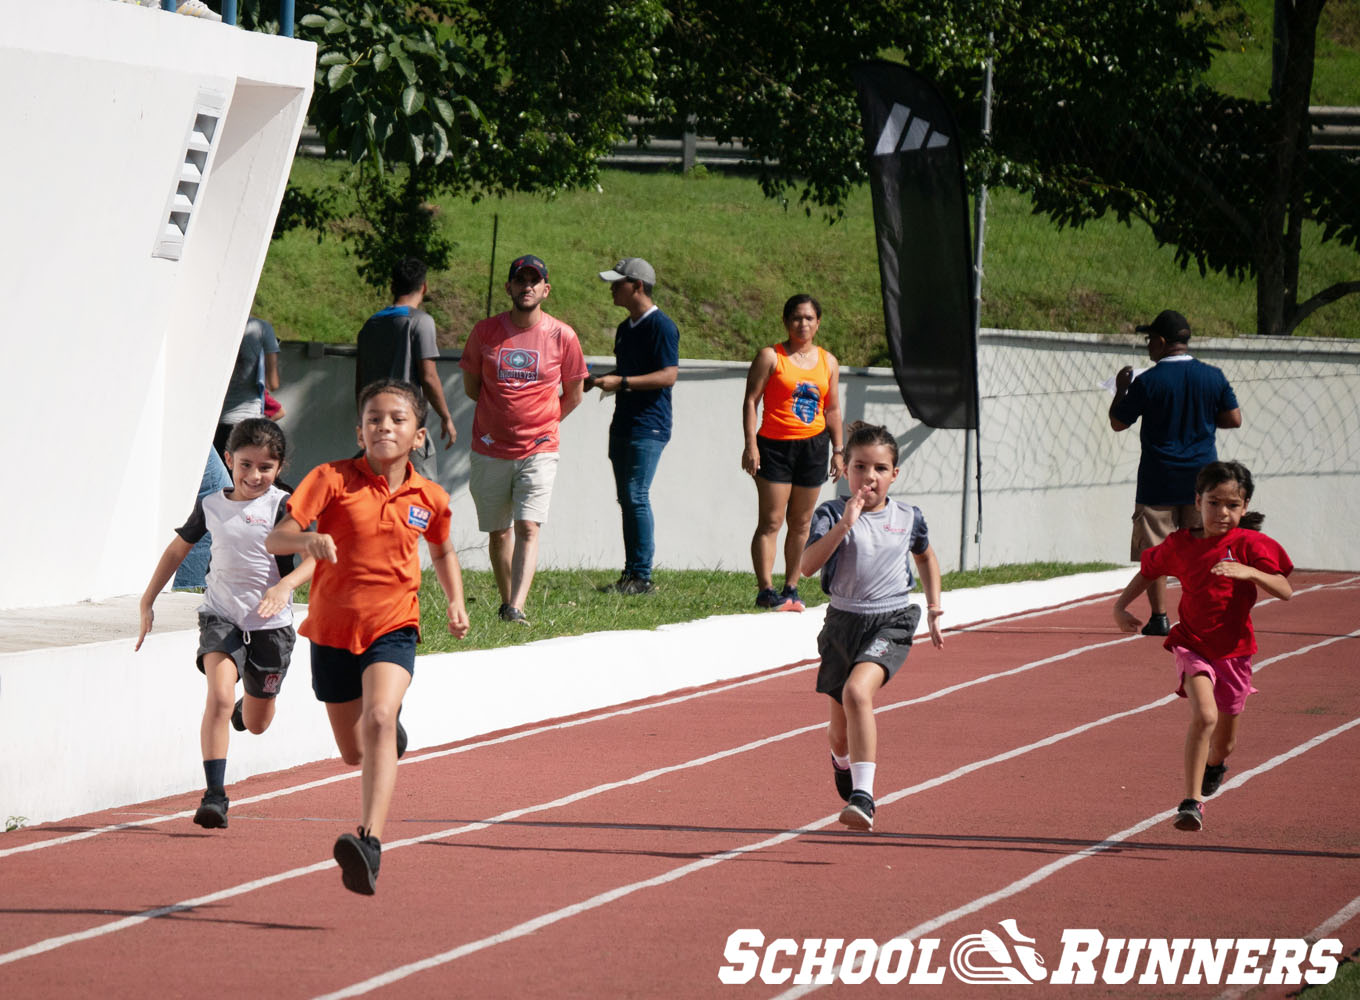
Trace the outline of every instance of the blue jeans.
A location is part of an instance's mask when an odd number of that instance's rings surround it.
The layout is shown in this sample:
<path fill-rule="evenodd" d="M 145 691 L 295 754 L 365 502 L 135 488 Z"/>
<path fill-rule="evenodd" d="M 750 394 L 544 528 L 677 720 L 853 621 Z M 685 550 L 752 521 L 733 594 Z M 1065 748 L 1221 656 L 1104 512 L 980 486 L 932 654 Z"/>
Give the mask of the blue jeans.
<path fill-rule="evenodd" d="M 617 498 L 621 508 L 625 555 L 624 575 L 649 581 L 655 547 L 654 521 L 649 492 L 665 442 L 654 438 L 610 438 L 608 454 L 614 471 Z"/>

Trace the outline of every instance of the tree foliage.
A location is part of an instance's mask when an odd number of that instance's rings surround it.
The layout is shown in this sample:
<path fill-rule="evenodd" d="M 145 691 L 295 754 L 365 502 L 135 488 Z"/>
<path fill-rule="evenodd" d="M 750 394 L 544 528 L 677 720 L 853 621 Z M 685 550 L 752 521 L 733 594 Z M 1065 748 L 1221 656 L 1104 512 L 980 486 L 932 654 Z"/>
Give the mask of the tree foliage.
<path fill-rule="evenodd" d="M 1239 0 L 800 0 L 562 0 L 552 3 L 500 0 L 361 0 L 304 9 L 298 33 L 318 42 L 319 62 L 311 116 L 331 152 L 349 157 L 367 226 L 356 237 L 366 278 L 381 284 L 390 257 L 417 251 L 438 268 L 445 254 L 427 206 L 434 195 L 553 191 L 595 183 L 598 159 L 628 135 L 643 140 L 689 128 L 725 141 L 740 141 L 757 159 L 764 192 L 837 218 L 851 190 L 866 180 L 864 147 L 850 71 L 868 58 L 896 58 L 937 82 L 965 131 L 973 179 L 1020 189 L 1057 224 L 1078 226 L 1105 215 L 1145 221 L 1181 264 L 1258 281 L 1258 332 L 1290 332 L 1314 307 L 1360 287 L 1348 282 L 1299 301 L 1298 236 L 1305 218 L 1319 222 L 1324 237 L 1360 251 L 1360 163 L 1337 154 L 1309 150 L 1307 105 L 1318 13 L 1327 0 L 1283 0 L 1289 53 L 1277 92 L 1270 100 L 1231 99 L 1207 86 L 1205 74 L 1225 32 L 1242 28 Z M 324 219 L 325 200 L 290 194 L 283 221 Z M 993 130 L 985 140 L 980 129 L 984 66 L 994 66 Z"/>

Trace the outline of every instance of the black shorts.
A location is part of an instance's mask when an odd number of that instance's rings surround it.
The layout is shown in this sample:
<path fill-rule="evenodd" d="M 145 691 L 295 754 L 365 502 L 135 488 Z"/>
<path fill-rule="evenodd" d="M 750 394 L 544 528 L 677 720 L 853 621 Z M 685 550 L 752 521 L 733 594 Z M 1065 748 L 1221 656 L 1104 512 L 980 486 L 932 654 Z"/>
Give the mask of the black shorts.
<path fill-rule="evenodd" d="M 808 439 L 780 440 L 758 436 L 757 441 L 760 464 L 757 475 L 769 482 L 804 487 L 819 487 L 829 479 L 829 459 L 830 441 L 829 432 L 825 431 Z"/>
<path fill-rule="evenodd" d="M 312 687 L 318 700 L 327 703 L 344 703 L 362 698 L 362 673 L 369 665 L 376 662 L 391 662 L 400 666 L 413 676 L 418 630 L 412 625 L 385 634 L 376 639 L 364 652 L 356 654 L 347 649 L 326 646 L 316 643 L 311 644 Z"/>
<path fill-rule="evenodd" d="M 200 612 L 198 616 L 200 633 L 197 663 L 199 671 L 204 673 L 204 658 L 208 653 L 219 652 L 228 655 L 235 664 L 246 693 L 256 698 L 272 699 L 277 695 L 288 670 L 296 635 L 292 626 L 246 632 L 227 619 L 208 612 Z"/>
<path fill-rule="evenodd" d="M 889 682 L 907 659 L 922 612 L 918 605 L 912 604 L 906 607 L 882 613 L 862 614 L 831 608 L 827 609 L 822 629 L 818 637 L 818 647 L 821 658 L 816 689 L 840 702 L 843 688 L 854 666 L 861 662 L 873 662 L 882 666 L 886 674 L 884 683 Z"/>

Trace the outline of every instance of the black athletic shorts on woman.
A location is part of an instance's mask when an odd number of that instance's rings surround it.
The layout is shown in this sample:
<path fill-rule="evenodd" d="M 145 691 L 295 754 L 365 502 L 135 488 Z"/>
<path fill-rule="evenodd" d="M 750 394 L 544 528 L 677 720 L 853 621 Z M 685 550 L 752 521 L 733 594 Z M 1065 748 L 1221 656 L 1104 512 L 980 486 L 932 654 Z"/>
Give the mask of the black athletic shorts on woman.
<path fill-rule="evenodd" d="M 760 463 L 757 475 L 769 482 L 804 487 L 820 487 L 829 477 L 830 432 L 824 431 L 809 438 L 782 440 L 756 436 Z"/>

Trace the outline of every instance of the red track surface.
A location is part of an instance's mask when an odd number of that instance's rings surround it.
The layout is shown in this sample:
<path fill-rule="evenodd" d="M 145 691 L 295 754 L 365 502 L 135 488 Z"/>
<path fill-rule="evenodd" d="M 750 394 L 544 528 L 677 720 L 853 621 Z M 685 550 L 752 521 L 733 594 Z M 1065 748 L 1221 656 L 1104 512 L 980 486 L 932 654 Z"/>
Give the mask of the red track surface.
<path fill-rule="evenodd" d="M 1163 816 L 1181 797 L 1180 759 L 1187 710 L 1174 691 L 1172 659 L 1154 639 L 1121 637 L 1110 625 L 1110 597 L 947 635 L 943 652 L 921 643 L 880 700 L 876 833 L 857 835 L 839 826 L 812 664 L 795 665 L 751 679 L 411 756 L 400 767 L 376 898 L 347 893 L 329 856 L 333 838 L 356 824 L 358 781 L 338 760 L 257 778 L 233 786 L 230 830 L 205 832 L 190 822 L 197 794 L 23 830 L 0 837 L 0 997 L 318 996 L 346 990 L 388 997 L 777 996 L 791 986 L 719 984 L 728 934 L 752 927 L 773 938 L 940 938 L 939 967 L 955 941 L 1013 918 L 1054 969 L 1064 928 L 1097 928 L 1107 937 L 1300 938 L 1351 908 L 1324 936 L 1341 939 L 1346 955 L 1360 946 L 1360 809 L 1360 576 L 1300 572 L 1293 602 L 1257 605 L 1258 672 L 1225 788 L 1208 802 L 1203 833 L 1182 834 Z M 1224 996 L 1226 986 L 1056 986 L 1046 983 L 1015 995 Z M 891 987 L 934 997 L 983 997 L 997 992 L 945 974 L 943 985 Z M 822 987 L 825 997 L 888 993 L 872 981 Z M 1289 989 L 1260 987 L 1246 996 L 1283 996 Z"/>

